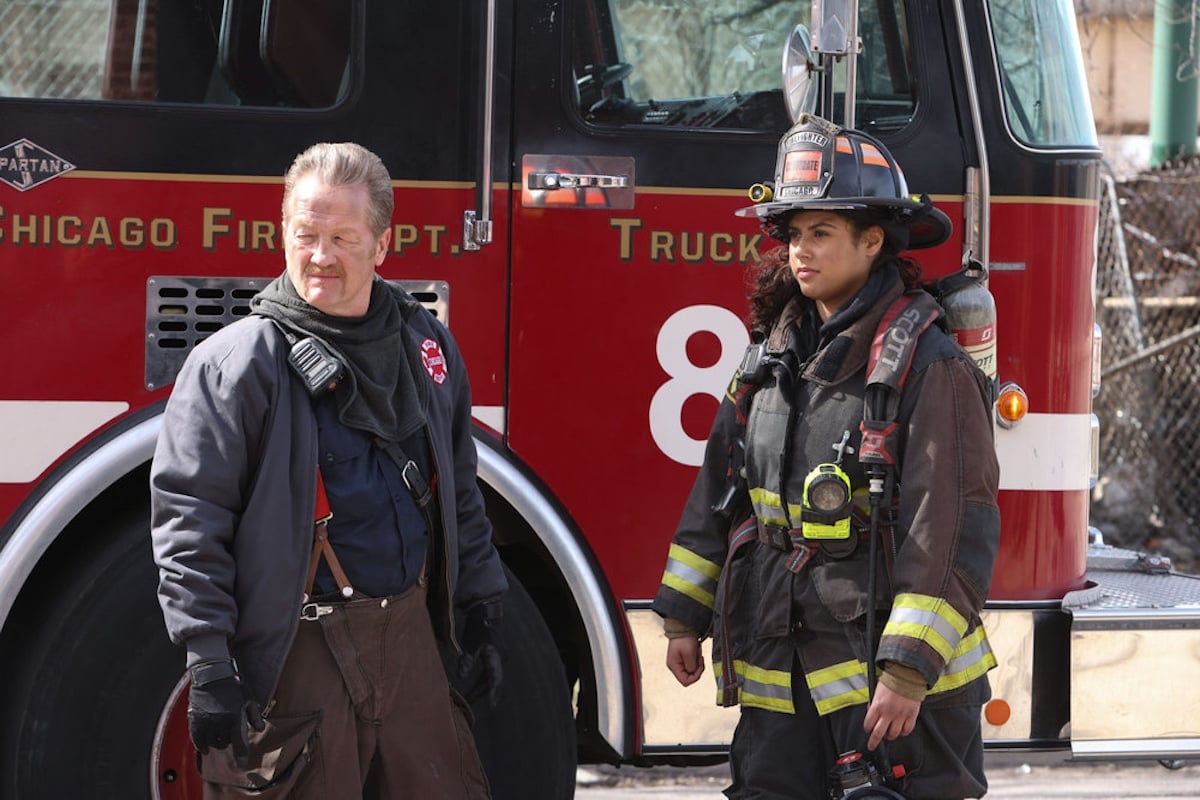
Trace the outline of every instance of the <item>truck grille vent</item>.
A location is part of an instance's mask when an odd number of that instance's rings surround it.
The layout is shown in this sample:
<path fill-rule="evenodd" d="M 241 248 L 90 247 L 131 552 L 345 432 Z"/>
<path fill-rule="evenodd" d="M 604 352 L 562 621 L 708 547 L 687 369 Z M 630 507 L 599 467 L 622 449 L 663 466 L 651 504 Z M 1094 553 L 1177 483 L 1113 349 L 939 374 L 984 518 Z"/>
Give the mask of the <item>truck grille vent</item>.
<path fill-rule="evenodd" d="M 251 298 L 269 282 L 271 278 L 228 278 L 153 276 L 147 279 L 145 381 L 147 390 L 155 390 L 173 382 L 187 356 L 195 346 L 221 328 L 249 314 Z M 448 283 L 440 281 L 400 280 L 390 282 L 403 288 L 415 297 L 448 327 Z"/>

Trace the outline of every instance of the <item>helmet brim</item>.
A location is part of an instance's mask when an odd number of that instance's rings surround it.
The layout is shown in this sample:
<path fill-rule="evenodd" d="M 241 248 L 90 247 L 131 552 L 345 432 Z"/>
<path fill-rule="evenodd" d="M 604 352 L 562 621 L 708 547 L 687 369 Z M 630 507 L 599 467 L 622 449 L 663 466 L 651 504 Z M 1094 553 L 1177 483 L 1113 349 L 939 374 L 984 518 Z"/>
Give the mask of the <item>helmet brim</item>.
<path fill-rule="evenodd" d="M 920 249 L 938 246 L 949 238 L 953 226 L 948 216 L 930 203 L 913 200 L 883 198 L 821 199 L 816 198 L 804 200 L 772 201 L 736 209 L 735 215 L 742 217 L 755 217 L 765 225 L 769 218 L 785 212 L 811 210 L 841 211 L 864 210 L 872 208 L 889 209 L 897 212 L 896 223 L 907 226 L 909 233 L 908 249 Z"/>

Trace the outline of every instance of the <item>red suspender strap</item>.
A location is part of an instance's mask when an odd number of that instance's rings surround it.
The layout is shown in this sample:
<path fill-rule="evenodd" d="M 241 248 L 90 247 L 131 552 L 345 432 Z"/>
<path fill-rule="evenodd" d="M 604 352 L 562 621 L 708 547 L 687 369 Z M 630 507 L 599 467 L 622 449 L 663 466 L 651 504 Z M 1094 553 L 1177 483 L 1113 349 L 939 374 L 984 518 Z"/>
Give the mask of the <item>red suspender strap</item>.
<path fill-rule="evenodd" d="M 322 474 L 319 467 L 316 472 L 316 497 L 314 517 L 314 522 L 319 523 L 327 521 L 332 515 L 327 496 L 324 486 Z"/>

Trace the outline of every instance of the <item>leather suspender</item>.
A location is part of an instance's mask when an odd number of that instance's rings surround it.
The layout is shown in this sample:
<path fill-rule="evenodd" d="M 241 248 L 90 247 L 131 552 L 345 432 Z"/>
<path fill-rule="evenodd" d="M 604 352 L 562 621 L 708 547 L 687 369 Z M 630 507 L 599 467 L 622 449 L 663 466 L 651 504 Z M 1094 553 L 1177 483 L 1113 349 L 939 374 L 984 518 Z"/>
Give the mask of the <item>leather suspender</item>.
<path fill-rule="evenodd" d="M 321 557 L 324 556 L 339 588 L 341 595 L 347 599 L 351 597 L 354 590 L 340 564 L 328 539 L 328 522 L 333 516 L 324 487 L 321 471 L 318 466 L 316 481 L 316 496 L 313 543 L 305 590 L 305 603 L 312 595 L 315 578 Z"/>
<path fill-rule="evenodd" d="M 322 555 L 326 560 L 343 597 L 348 599 L 353 595 L 354 589 L 339 562 L 328 538 L 328 522 L 333 516 L 324 487 L 322 475 L 318 465 L 316 480 L 313 544 L 305 590 L 305 603 L 312 596 L 315 578 Z M 409 459 L 397 443 L 376 437 L 376 445 L 382 449 L 394 460 L 401 471 L 401 476 L 426 522 L 431 536 L 434 530 L 433 502 L 434 484 L 425 480 L 415 462 Z M 417 580 L 424 586 L 425 576 L 425 566 L 423 563 Z"/>

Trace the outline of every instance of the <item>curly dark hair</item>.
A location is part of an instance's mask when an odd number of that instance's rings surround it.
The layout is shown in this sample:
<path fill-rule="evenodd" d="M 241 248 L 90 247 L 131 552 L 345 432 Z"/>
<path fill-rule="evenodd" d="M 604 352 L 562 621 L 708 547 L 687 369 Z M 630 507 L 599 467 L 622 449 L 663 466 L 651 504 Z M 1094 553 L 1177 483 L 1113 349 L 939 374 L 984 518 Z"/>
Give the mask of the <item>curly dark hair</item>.
<path fill-rule="evenodd" d="M 761 261 L 749 269 L 747 295 L 750 303 L 749 324 L 752 331 L 768 332 L 779 318 L 785 306 L 800 293 L 800 289 L 790 270 L 788 247 L 783 244 L 764 253 Z M 900 255 L 901 247 L 900 240 L 907 244 L 907 230 L 900 236 L 890 215 L 873 209 L 835 211 L 850 222 L 855 241 L 872 226 L 880 226 L 885 232 L 884 243 L 872 266 L 872 271 L 891 261 L 897 264 L 903 284 L 910 289 L 920 287 L 922 271 L 920 265 L 910 258 Z M 763 227 L 768 234 L 777 239 L 796 210 L 774 215 L 764 220 Z"/>

